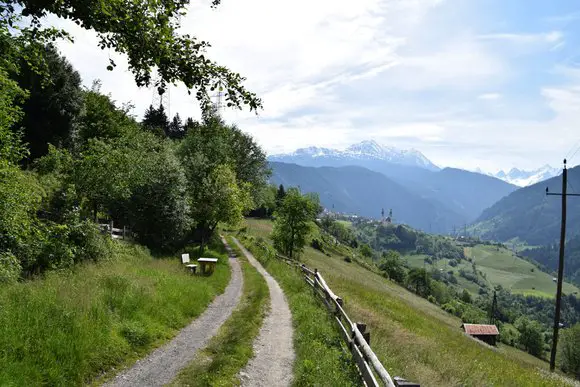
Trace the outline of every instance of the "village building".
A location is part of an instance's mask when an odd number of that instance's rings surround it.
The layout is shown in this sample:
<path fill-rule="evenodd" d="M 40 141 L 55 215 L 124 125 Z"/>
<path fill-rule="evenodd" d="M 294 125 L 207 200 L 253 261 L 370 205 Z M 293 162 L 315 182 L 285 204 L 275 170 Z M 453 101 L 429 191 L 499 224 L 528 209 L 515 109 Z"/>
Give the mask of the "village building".
<path fill-rule="evenodd" d="M 462 324 L 461 326 L 465 333 L 490 345 L 495 346 L 499 335 L 499 331 L 496 325 L 478 324 Z"/>

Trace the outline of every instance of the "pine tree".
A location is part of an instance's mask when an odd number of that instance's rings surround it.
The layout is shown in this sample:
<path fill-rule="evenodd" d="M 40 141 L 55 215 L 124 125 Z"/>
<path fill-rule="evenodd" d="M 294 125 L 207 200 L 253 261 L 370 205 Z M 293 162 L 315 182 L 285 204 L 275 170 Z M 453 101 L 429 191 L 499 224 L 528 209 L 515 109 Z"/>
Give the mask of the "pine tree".
<path fill-rule="evenodd" d="M 286 195 L 286 193 L 283 185 L 281 183 L 276 194 L 276 207 L 278 208 L 281 206 L 282 202 Z"/>
<path fill-rule="evenodd" d="M 144 118 L 142 122 L 143 127 L 147 130 L 151 131 L 162 136 L 167 136 L 169 132 L 169 128 L 170 124 L 163 105 L 160 105 L 158 109 L 152 106 L 151 104 L 145 113 Z"/>
<path fill-rule="evenodd" d="M 184 134 L 182 121 L 178 113 L 173 117 L 173 119 L 169 125 L 168 133 L 168 137 L 174 139 L 178 139 L 183 138 L 183 134 Z"/>

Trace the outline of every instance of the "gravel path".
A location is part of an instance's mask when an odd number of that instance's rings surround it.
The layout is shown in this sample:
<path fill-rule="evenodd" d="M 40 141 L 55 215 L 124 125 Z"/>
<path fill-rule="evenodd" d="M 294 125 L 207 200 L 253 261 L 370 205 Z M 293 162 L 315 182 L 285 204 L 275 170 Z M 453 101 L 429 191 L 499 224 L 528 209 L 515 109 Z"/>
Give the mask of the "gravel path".
<path fill-rule="evenodd" d="M 230 281 L 223 294 L 218 296 L 198 318 L 185 328 L 168 344 L 155 350 L 147 357 L 136 362 L 134 366 L 116 376 L 107 386 L 161 386 L 172 381 L 181 369 L 187 365 L 194 357 L 197 350 L 206 346 L 211 338 L 215 335 L 221 326 L 229 317 L 234 309 L 239 303 L 242 291 L 243 281 L 241 269 L 238 260 L 230 256 L 229 261 L 232 273 Z"/>
<path fill-rule="evenodd" d="M 279 285 L 254 257 L 251 253 L 247 250 L 234 237 L 234 241 L 250 262 L 264 277 L 269 288 L 271 304 L 269 313 L 264 320 L 263 325 L 257 338 L 254 343 L 254 351 L 255 355 L 240 373 L 240 377 L 242 386 L 289 386 L 292 380 L 294 356 L 292 334 L 293 336 L 291 313 L 283 293 Z"/>

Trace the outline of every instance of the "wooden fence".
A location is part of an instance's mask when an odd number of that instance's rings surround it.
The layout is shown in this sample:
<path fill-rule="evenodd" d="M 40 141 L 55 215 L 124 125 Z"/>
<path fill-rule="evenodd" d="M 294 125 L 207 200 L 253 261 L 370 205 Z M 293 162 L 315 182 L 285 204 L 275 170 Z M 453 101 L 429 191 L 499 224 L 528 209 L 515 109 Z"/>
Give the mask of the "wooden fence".
<path fill-rule="evenodd" d="M 132 234 L 130 229 L 124 226 L 122 227 L 124 228 L 115 228 L 112 220 L 110 223 L 103 224 L 99 224 L 100 227 L 103 232 L 106 233 L 110 234 L 111 238 L 114 239 L 121 239 L 123 240 L 128 239 L 132 237 Z"/>
<path fill-rule="evenodd" d="M 354 323 L 343 308 L 344 303 L 343 299 L 335 294 L 328 285 L 321 274 L 317 269 L 312 270 L 305 265 L 276 253 L 277 258 L 282 260 L 291 266 L 298 267 L 304 275 L 304 279 L 313 289 L 315 293 L 322 301 L 333 315 L 335 320 L 338 325 L 342 338 L 351 352 L 358 369 L 366 386 L 373 387 L 385 386 L 390 387 L 420 387 L 418 383 L 410 382 L 401 377 L 391 377 L 376 355 L 372 350 L 370 346 L 370 333 L 367 329 L 366 324 L 359 322 Z M 268 247 L 258 245 L 266 250 Z"/>

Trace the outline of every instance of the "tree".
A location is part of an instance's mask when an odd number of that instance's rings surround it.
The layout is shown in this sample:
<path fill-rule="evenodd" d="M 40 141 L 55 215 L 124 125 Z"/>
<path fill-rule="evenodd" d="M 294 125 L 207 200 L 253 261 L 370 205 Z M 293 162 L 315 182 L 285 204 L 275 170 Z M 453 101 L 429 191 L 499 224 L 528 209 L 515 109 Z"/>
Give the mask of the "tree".
<path fill-rule="evenodd" d="M 390 279 L 399 283 L 404 283 L 406 277 L 406 273 L 404 269 L 403 264 L 400 258 L 400 254 L 396 251 L 392 250 L 384 251 L 382 255 L 384 261 L 378 267 L 387 274 Z"/>
<path fill-rule="evenodd" d="M 573 375 L 578 379 L 580 379 L 580 322 L 570 328 L 563 330 L 561 339 L 559 344 L 560 358 L 560 367 L 565 372 Z"/>
<path fill-rule="evenodd" d="M 182 82 L 189 91 L 194 90 L 204 110 L 211 105 L 210 94 L 218 85 L 223 87 L 227 105 L 239 108 L 245 105 L 254 110 L 261 108 L 261 102 L 254 94 L 247 91 L 242 85 L 244 78 L 222 66 L 218 65 L 205 57 L 208 43 L 191 36 L 179 34 L 180 17 L 184 15 L 189 1 L 175 0 L 164 1 L 146 0 L 136 2 L 131 0 L 120 0 L 94 3 L 83 0 L 72 0 L 64 2 L 48 2 L 40 0 L 6 0 L 0 6 L 2 16 L 0 27 L 5 35 L 12 34 L 24 42 L 32 43 L 48 40 L 67 35 L 61 31 L 53 29 L 43 29 L 42 25 L 48 13 L 70 20 L 85 29 L 95 31 L 99 37 L 99 48 L 104 49 L 112 49 L 127 56 L 129 67 L 138 86 L 151 86 L 154 70 L 159 76 L 160 80 L 156 85 L 162 94 L 168 84 Z M 21 20 L 21 16 L 28 17 L 29 26 L 13 29 Z M 106 69 L 112 71 L 116 65 L 112 59 Z M 221 0 L 213 0 L 212 7 L 217 6 Z"/>
<path fill-rule="evenodd" d="M 286 194 L 284 187 L 281 183 L 278 188 L 278 190 L 276 194 L 276 198 L 275 199 L 277 208 L 281 206 Z"/>
<path fill-rule="evenodd" d="M 463 291 L 461 295 L 461 300 L 466 303 L 472 303 L 472 298 L 470 293 L 465 289 L 463 289 Z"/>
<path fill-rule="evenodd" d="M 144 118 L 142 122 L 142 126 L 147 130 L 152 132 L 160 136 L 167 136 L 169 132 L 170 128 L 170 123 L 168 118 L 165 112 L 163 105 L 160 105 L 157 109 L 151 105 L 145 112 Z"/>
<path fill-rule="evenodd" d="M 253 185 L 265 186 L 266 176 L 263 169 L 250 167 L 247 165 L 252 162 L 252 156 L 237 157 L 233 142 L 236 136 L 232 134 L 236 130 L 233 126 L 226 125 L 222 118 L 214 112 L 206 112 L 201 123 L 195 123 L 190 128 L 186 137 L 179 146 L 178 152 L 186 173 L 188 184 L 188 196 L 190 201 L 191 217 L 195 220 L 196 228 L 193 233 L 196 239 L 207 240 L 214 230 L 215 217 L 210 208 L 215 202 L 212 173 L 221 166 L 227 166 L 239 188 L 245 193 L 250 192 L 250 199 L 254 199 Z M 261 152 L 254 152 L 259 159 Z M 243 206 L 243 212 L 251 209 Z M 254 143 L 251 147 L 257 147 Z"/>
<path fill-rule="evenodd" d="M 47 69 L 47 73 L 40 73 L 22 57 L 20 61 L 20 70 L 16 76 L 17 81 L 22 89 L 28 90 L 29 94 L 27 99 L 22 104 L 24 115 L 19 125 L 23 126 L 24 140 L 28 145 L 30 152 L 30 159 L 35 159 L 48 153 L 48 143 L 70 145 L 75 126 L 75 122 L 80 113 L 82 106 L 81 78 L 79 74 L 65 58 L 60 55 L 54 46 L 49 45 L 44 48 L 43 56 Z"/>
<path fill-rule="evenodd" d="M 266 218 L 271 217 L 276 207 L 275 201 L 275 197 L 277 189 L 275 186 L 271 185 L 262 187 L 262 189 L 258 191 L 254 199 L 255 208 L 247 214 L 251 217 Z"/>
<path fill-rule="evenodd" d="M 522 345 L 527 352 L 535 356 L 540 356 L 543 352 L 544 339 L 541 327 L 536 321 L 529 320 L 527 317 L 519 317 L 514 324 L 520 333 L 518 341 L 520 345 Z"/>
<path fill-rule="evenodd" d="M 173 117 L 173 118 L 170 124 L 169 124 L 167 136 L 170 138 L 175 139 L 179 139 L 183 138 L 183 132 L 184 134 L 183 125 L 181 119 L 178 113 Z"/>
<path fill-rule="evenodd" d="M 215 229 L 220 222 L 234 225 L 243 219 L 243 213 L 252 206 L 252 202 L 249 190 L 249 183 L 238 184 L 234 173 L 228 165 L 220 165 L 211 171 L 209 178 L 204 187 L 207 191 L 206 197 L 210 199 L 200 204 L 202 205 L 196 210 L 198 227 L 202 231 L 200 253 L 203 252 L 205 243 L 213 233 Z"/>
<path fill-rule="evenodd" d="M 285 196 L 275 213 L 275 219 L 272 237 L 276 249 L 290 258 L 293 258 L 302 251 L 306 243 L 306 239 L 311 229 L 311 225 L 316 215 L 316 205 L 309 198 L 304 196 L 296 188 L 292 188 L 287 191 Z"/>
<path fill-rule="evenodd" d="M 409 272 L 407 281 L 409 285 L 414 288 L 416 293 L 426 298 L 430 293 L 430 287 L 431 283 L 430 278 L 426 270 L 422 268 L 412 268 Z"/>
<path fill-rule="evenodd" d="M 254 140 L 251 136 L 243 132 L 235 126 L 229 126 L 229 133 L 228 146 L 233 162 L 232 166 L 238 180 L 247 182 L 251 184 L 253 198 L 256 201 L 261 192 L 266 186 L 267 178 L 272 174 L 268 164 L 265 152 L 262 149 Z"/>
<path fill-rule="evenodd" d="M 373 250 L 371 248 L 368 244 L 362 244 L 360 247 L 360 252 L 364 257 L 368 258 L 372 258 L 373 254 Z"/>
<path fill-rule="evenodd" d="M 83 96 L 84 104 L 82 112 L 78 118 L 78 134 L 75 140 L 77 147 L 81 150 L 87 143 L 89 139 L 99 139 L 103 140 L 120 138 L 139 126 L 135 120 L 127 115 L 127 112 L 117 107 L 114 101 L 108 96 L 101 93 L 100 89 L 101 85 L 99 81 L 94 81 L 91 89 L 83 91 Z"/>

